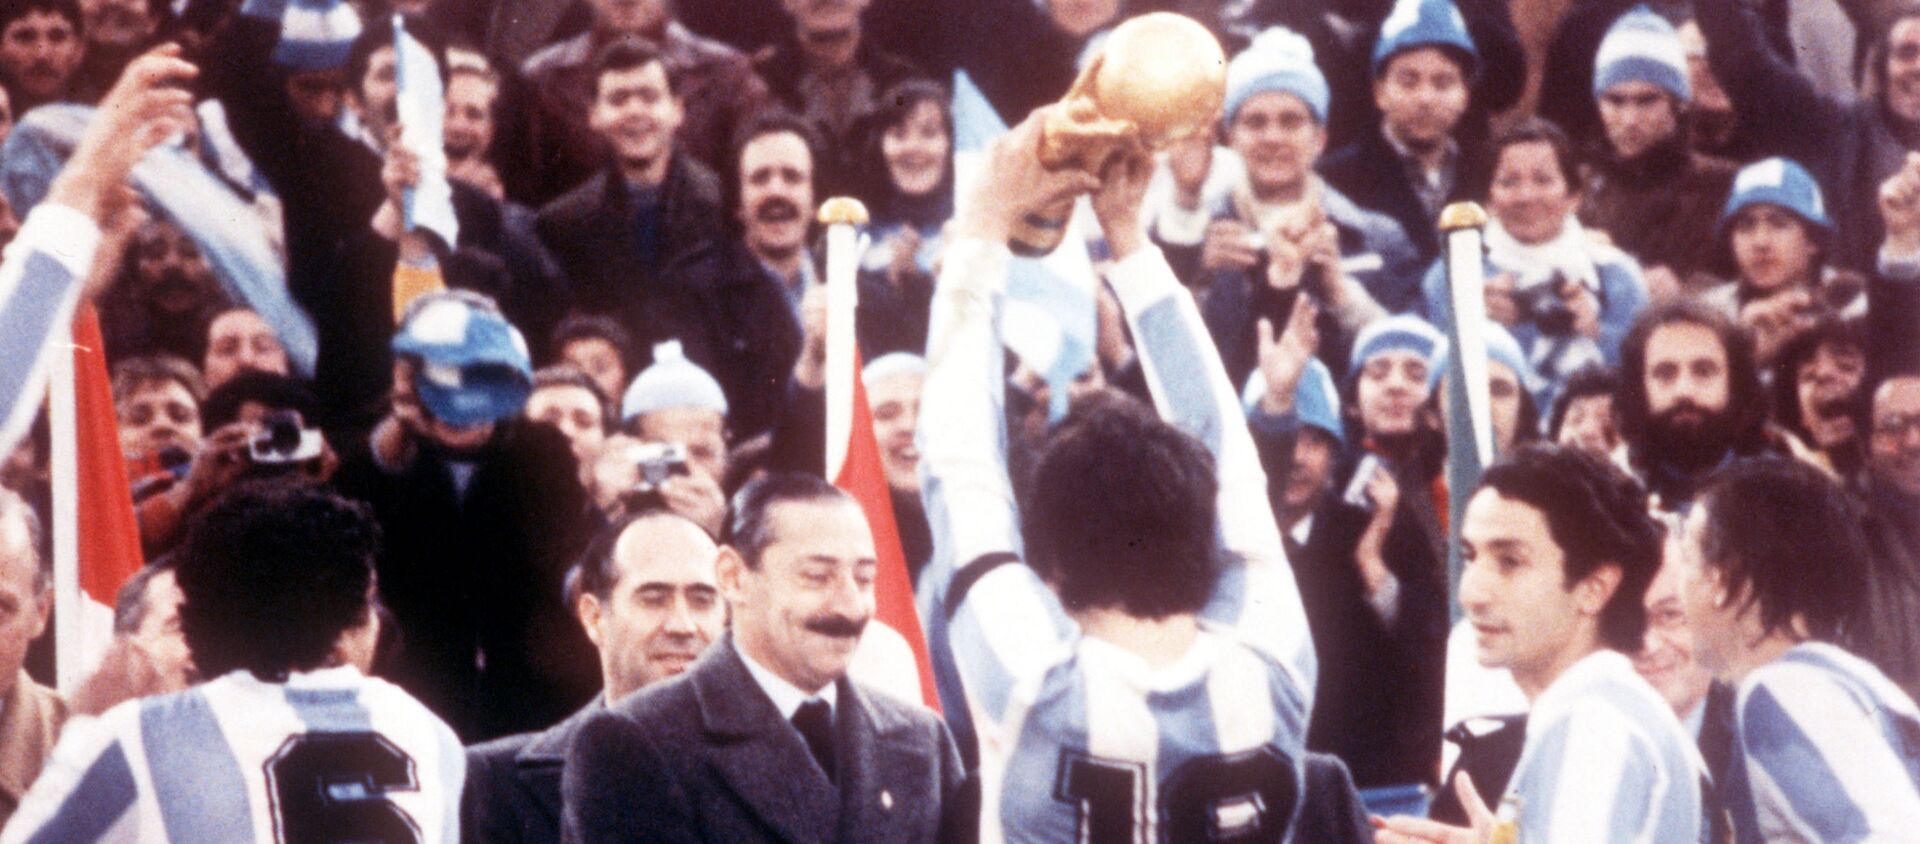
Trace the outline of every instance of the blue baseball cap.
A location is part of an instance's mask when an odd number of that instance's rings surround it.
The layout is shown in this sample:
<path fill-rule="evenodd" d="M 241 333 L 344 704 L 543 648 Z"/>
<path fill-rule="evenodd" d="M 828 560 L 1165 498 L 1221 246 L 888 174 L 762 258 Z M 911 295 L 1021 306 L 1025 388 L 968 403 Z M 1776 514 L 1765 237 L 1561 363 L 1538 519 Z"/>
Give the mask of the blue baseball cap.
<path fill-rule="evenodd" d="M 457 291 L 425 294 L 412 304 L 399 332 L 393 337 L 392 350 L 397 354 L 415 358 L 420 362 L 413 383 L 423 405 L 436 419 L 458 427 L 470 427 L 515 416 L 521 411 L 533 385 L 530 357 L 523 337 L 483 295 Z"/>

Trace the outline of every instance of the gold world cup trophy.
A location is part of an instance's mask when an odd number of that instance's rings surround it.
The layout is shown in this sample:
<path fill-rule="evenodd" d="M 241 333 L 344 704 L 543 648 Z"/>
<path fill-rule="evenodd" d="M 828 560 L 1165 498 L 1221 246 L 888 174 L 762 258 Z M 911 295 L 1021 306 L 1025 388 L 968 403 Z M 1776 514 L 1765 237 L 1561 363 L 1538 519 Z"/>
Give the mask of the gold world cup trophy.
<path fill-rule="evenodd" d="M 1074 168 L 1099 176 L 1112 160 L 1139 152 L 1156 152 L 1180 140 L 1211 132 L 1225 98 L 1226 60 L 1219 42 L 1206 28 L 1191 19 L 1175 13 L 1157 12 L 1129 19 L 1111 31 L 1099 55 L 1082 71 L 1057 111 L 1041 126 L 1038 159 L 1048 169 Z M 1039 256 L 1052 252 L 1064 238 L 1074 200 L 1070 199 L 1017 220 L 1008 245 L 1016 255 Z"/>

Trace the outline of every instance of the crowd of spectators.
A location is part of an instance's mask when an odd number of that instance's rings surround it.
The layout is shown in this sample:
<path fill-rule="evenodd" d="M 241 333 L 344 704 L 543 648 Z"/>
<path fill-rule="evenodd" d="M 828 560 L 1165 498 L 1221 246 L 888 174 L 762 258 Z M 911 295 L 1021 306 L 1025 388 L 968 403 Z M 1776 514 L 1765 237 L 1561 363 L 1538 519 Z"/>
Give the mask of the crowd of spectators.
<path fill-rule="evenodd" d="M 723 633 L 727 610 L 711 571 L 685 569 L 729 540 L 733 493 L 769 472 L 824 470 L 826 319 L 818 204 L 831 195 L 857 196 L 872 214 L 858 278 L 857 349 L 909 570 L 917 580 L 934 554 L 916 436 L 930 322 L 970 109 L 984 103 L 1009 125 L 1062 96 L 1114 24 L 1147 11 L 1183 12 L 1215 32 L 1230 58 L 1218 131 L 1160 151 L 1141 222 L 1199 309 L 1245 411 L 1319 665 L 1306 747 L 1339 758 L 1369 798 L 1440 782 L 1443 730 L 1471 716 L 1517 714 L 1460 662 L 1450 539 L 1445 398 L 1451 295 L 1438 211 L 1459 199 L 1486 205 L 1486 308 L 1485 341 L 1496 453 L 1543 440 L 1602 455 L 1641 482 L 1660 512 L 1686 513 L 1712 472 L 1744 457 L 1788 455 L 1847 490 L 1870 552 L 1862 609 L 1832 630 L 1912 696 L 1920 687 L 1920 140 L 1920 8 L 1901 2 L 1366 0 L 224 0 L 0 0 L 0 239 L 11 239 L 52 176 L 44 157 L 140 54 L 169 41 L 195 66 L 192 126 L 163 145 L 231 215 L 165 199 L 164 170 L 134 172 L 143 200 L 102 233 L 97 303 L 147 570 L 125 587 L 115 622 L 165 692 L 196 679 L 179 630 L 175 558 L 197 517 L 235 486 L 297 478 L 365 504 L 382 537 L 373 566 L 383 627 L 372 669 L 424 703 L 470 745 L 480 780 L 555 762 L 588 711 L 678 670 Z M 1052 389 L 1153 398 L 1113 293 L 1096 280 L 1096 347 L 1071 385 L 1039 377 L 1049 362 L 1008 363 L 1009 463 L 1017 481 L 1040 443 Z M 44 619 L 1 626 L 0 806 L 33 780 L 7 763 L 16 741 L 50 742 L 67 705 L 35 697 L 52 678 Z M 444 86 L 443 156 L 413 147 L 400 118 L 396 29 L 430 51 Z M 0 478 L 47 521 L 50 450 L 44 424 L 7 461 Z M 408 224 L 423 184 L 449 181 L 456 236 Z M 1703 676 L 1659 686 L 1684 721 L 1708 703 Z M 654 570 L 660 620 L 620 603 L 637 574 Z M 0 569 L 0 598 L 30 610 L 46 584 Z M 960 756 L 976 759 L 955 679 L 941 678 Z M 521 822 L 469 806 L 472 841 Z M 1069 240 L 1110 271 L 1106 242 Z M 1658 607 L 1644 665 L 1662 662 Z M 7 732 L 32 706 L 37 739 Z M 1464 736 L 1467 757 L 1498 742 Z"/>

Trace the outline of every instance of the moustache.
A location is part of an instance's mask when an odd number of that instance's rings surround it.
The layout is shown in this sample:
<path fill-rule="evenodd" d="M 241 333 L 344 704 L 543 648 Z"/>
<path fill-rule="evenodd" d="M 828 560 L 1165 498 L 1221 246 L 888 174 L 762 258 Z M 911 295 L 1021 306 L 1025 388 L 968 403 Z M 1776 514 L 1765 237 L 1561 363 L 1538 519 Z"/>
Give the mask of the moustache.
<path fill-rule="evenodd" d="M 848 42 L 856 36 L 853 30 L 845 28 L 811 30 L 802 34 L 805 40 L 817 46 L 830 46 Z M 834 4 L 820 4 L 824 7 Z"/>
<path fill-rule="evenodd" d="M 1693 413 L 1702 420 L 1701 424 L 1713 417 L 1713 413 L 1687 399 L 1678 399 L 1676 404 L 1657 415 L 1658 419 L 1670 427 L 1676 425 L 1679 415 L 1683 413 Z"/>
<path fill-rule="evenodd" d="M 803 625 L 808 631 L 836 638 L 856 638 L 862 635 L 870 618 L 853 618 L 837 615 L 823 615 L 808 619 Z"/>
<path fill-rule="evenodd" d="M 781 197 L 776 197 L 765 200 L 756 207 L 754 215 L 756 219 L 763 222 L 774 223 L 785 222 L 797 219 L 801 216 L 801 210 L 796 203 Z"/>
<path fill-rule="evenodd" d="M 151 287 L 153 295 L 160 297 L 170 297 L 178 295 L 191 295 L 200 293 L 204 287 L 199 278 L 188 272 L 178 269 L 169 269 L 163 271 L 155 278 Z"/>

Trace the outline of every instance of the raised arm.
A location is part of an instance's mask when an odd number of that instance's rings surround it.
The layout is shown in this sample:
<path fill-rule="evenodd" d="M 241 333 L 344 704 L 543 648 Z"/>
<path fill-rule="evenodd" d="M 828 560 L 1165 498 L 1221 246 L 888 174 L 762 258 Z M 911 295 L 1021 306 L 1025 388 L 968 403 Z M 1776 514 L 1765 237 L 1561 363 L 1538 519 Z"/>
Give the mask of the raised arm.
<path fill-rule="evenodd" d="M 190 95 L 176 84 L 192 77 L 196 69 L 178 58 L 179 48 L 170 45 L 157 48 L 133 61 L 100 106 L 68 162 L 49 186 L 46 196 L 30 213 L 0 262 L 0 362 L 0 453 L 9 453 L 38 411 L 52 357 L 63 348 L 54 339 L 69 322 L 80 299 L 100 292 L 85 289 L 102 238 L 100 230 L 126 210 L 128 173 L 146 151 L 184 124 L 189 115 Z M 106 273 L 91 273 L 96 285 L 111 276 Z"/>
<path fill-rule="evenodd" d="M 1300 673 L 1303 689 L 1312 690 L 1317 667 L 1302 604 L 1267 497 L 1267 481 L 1241 405 L 1191 295 L 1181 286 L 1159 251 L 1144 238 L 1139 208 L 1152 170 L 1149 160 L 1141 158 L 1113 167 L 1093 203 L 1116 260 L 1108 279 L 1125 313 L 1155 405 L 1162 418 L 1200 440 L 1214 456 L 1219 483 L 1217 525 L 1221 548 L 1231 562 L 1203 616 L 1212 621 L 1237 628 L 1242 635 Z"/>
<path fill-rule="evenodd" d="M 928 575 L 936 610 L 947 618 L 951 650 L 973 707 L 997 721 L 1014 681 L 1040 666 L 1072 629 L 1053 594 L 1020 559 L 1018 514 L 1008 473 L 1004 404 L 1004 347 L 997 330 L 1010 252 L 1005 246 L 1013 221 L 1061 197 L 1092 188 L 1094 179 L 1082 173 L 1045 171 L 1037 162 L 1038 129 L 1048 110 L 1042 109 L 998 141 L 956 219 L 933 301 L 918 435 L 925 506 L 934 537 L 934 563 Z"/>
<path fill-rule="evenodd" d="M 1708 61 L 1714 77 L 1722 83 L 1741 122 L 1756 129 L 1754 137 L 1764 138 L 1769 151 L 1807 163 L 1826 159 L 1835 134 L 1848 125 L 1840 119 L 1844 108 L 1820 95 L 1812 83 L 1769 47 L 1754 9 L 1741 0 L 1698 0 L 1694 10 L 1707 46 Z"/>
<path fill-rule="evenodd" d="M 1868 287 L 1869 384 L 1891 374 L 1908 371 L 1920 364 L 1920 153 L 1909 153 L 1905 165 L 1880 186 L 1880 209 L 1887 233 Z"/>

